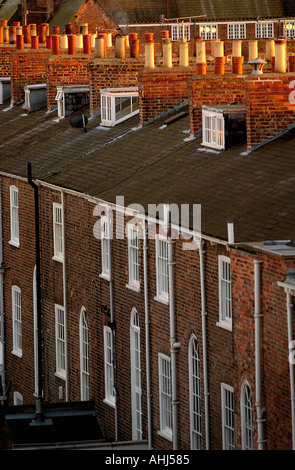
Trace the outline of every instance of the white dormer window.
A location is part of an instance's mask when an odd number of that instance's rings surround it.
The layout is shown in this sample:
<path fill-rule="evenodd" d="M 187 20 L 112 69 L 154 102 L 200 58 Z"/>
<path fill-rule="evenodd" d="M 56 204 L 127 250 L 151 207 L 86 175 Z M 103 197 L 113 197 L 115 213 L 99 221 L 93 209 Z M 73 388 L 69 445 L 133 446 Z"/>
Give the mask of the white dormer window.
<path fill-rule="evenodd" d="M 172 39 L 172 41 L 177 41 L 178 39 L 182 39 L 184 38 L 188 40 L 189 42 L 190 38 L 190 25 L 188 24 L 181 24 L 183 23 L 179 24 L 172 25 L 171 35 Z"/>
<path fill-rule="evenodd" d="M 112 127 L 126 120 L 139 113 L 138 92 L 138 87 L 131 87 L 127 88 L 121 88 L 101 89 L 101 125 L 109 127 Z"/>
<path fill-rule="evenodd" d="M 295 37 L 295 21 L 289 21 L 285 24 L 284 25 L 284 36 L 289 37 Z"/>
<path fill-rule="evenodd" d="M 75 86 L 65 86 L 57 87 L 57 93 L 55 99 L 57 101 L 58 115 L 59 118 L 63 118 L 72 114 L 77 110 L 89 104 L 89 86 L 85 85 L 79 85 Z"/>
<path fill-rule="evenodd" d="M 218 25 L 216 24 L 202 24 L 204 25 L 200 25 L 200 35 L 204 40 L 208 40 L 217 39 L 218 37 Z"/>
<path fill-rule="evenodd" d="M 246 37 L 246 24 L 244 23 L 229 23 L 228 26 L 228 39 L 245 39 Z"/>
<path fill-rule="evenodd" d="M 224 117 L 222 113 L 220 113 L 203 109 L 202 112 L 202 144 L 205 146 L 218 149 L 225 149 L 224 128 Z"/>
<path fill-rule="evenodd" d="M 255 28 L 256 34 L 256 38 L 273 38 L 274 36 L 274 23 L 272 22 L 258 22 L 260 23 L 256 23 Z"/>

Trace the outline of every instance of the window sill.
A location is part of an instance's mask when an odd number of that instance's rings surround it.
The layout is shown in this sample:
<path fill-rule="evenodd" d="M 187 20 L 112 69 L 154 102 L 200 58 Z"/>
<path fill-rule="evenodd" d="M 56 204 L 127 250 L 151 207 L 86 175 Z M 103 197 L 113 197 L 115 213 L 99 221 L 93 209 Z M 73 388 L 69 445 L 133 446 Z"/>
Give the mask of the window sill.
<path fill-rule="evenodd" d="M 55 374 L 55 378 L 56 377 L 62 380 L 66 381 L 66 375 L 64 371 L 64 373 L 60 372 L 55 372 L 54 376 Z"/>
<path fill-rule="evenodd" d="M 18 248 L 20 247 L 20 243 L 14 240 L 10 240 L 9 243 L 9 244 Z"/>
<path fill-rule="evenodd" d="M 165 297 L 158 295 L 154 297 L 154 301 L 155 300 L 165 305 L 169 305 L 169 299 Z"/>
<path fill-rule="evenodd" d="M 22 351 L 12 350 L 12 354 L 20 358 L 22 358 Z"/>
<path fill-rule="evenodd" d="M 138 287 L 129 283 L 127 283 L 126 285 L 126 289 L 127 288 L 136 292 L 140 292 L 141 291 L 140 287 Z"/>
<path fill-rule="evenodd" d="M 58 256 L 54 255 L 52 258 L 52 260 L 63 263 L 63 257 Z"/>
<path fill-rule="evenodd" d="M 216 323 L 217 326 L 227 330 L 230 331 L 232 331 L 232 323 L 227 322 L 223 322 L 221 321 Z"/>
<path fill-rule="evenodd" d="M 110 275 L 106 273 L 102 273 L 98 275 L 100 276 L 99 277 L 108 281 L 110 281 Z"/>
<path fill-rule="evenodd" d="M 173 439 L 172 438 L 172 431 L 169 432 L 169 431 L 160 430 L 156 433 L 160 436 L 170 441 L 171 443 Z"/>
<path fill-rule="evenodd" d="M 108 405 L 112 407 L 113 408 L 115 408 L 115 403 L 105 398 L 104 400 L 103 398 L 103 403 Z"/>

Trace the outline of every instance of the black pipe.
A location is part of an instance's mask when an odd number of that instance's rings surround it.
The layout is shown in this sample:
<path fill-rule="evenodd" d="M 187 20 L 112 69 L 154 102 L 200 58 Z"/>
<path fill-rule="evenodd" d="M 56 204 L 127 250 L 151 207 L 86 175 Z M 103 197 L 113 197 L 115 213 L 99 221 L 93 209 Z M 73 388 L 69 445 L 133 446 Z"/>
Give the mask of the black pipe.
<path fill-rule="evenodd" d="M 36 415 L 38 420 L 43 421 L 42 390 L 42 373 L 43 375 L 42 366 L 42 320 L 41 297 L 41 275 L 40 248 L 40 236 L 39 229 L 40 225 L 39 210 L 38 191 L 38 187 L 32 180 L 32 174 L 31 165 L 30 161 L 27 165 L 28 177 L 28 182 L 34 190 L 35 219 L 35 239 L 36 261 L 36 286 L 37 320 L 38 342 L 38 394 L 36 402 Z"/>

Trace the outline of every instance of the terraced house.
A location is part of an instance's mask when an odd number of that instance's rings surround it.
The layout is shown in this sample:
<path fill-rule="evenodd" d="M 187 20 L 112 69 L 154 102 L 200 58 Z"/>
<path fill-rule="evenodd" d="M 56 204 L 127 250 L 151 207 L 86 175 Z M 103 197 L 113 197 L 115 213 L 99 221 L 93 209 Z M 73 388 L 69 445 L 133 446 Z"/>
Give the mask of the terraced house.
<path fill-rule="evenodd" d="M 26 42 L 20 29 L 14 40 L 4 40 L 0 46 L 0 158 L 1 192 L 0 352 L 2 448 L 128 448 L 166 450 L 292 450 L 295 446 L 293 297 L 295 268 L 293 201 L 295 88 L 294 45 L 291 32 L 294 10 L 282 2 L 246 2 L 236 5 L 235 14 L 219 10 L 214 1 L 195 4 L 153 2 L 153 13 L 166 15 L 159 22 L 150 15 L 151 3 L 131 8 L 117 2 L 127 19 L 120 23 L 117 8 L 98 4 L 120 30 L 99 32 L 84 26 L 83 47 L 72 41 L 81 34 L 68 28 L 74 15 L 53 31 Z M 184 38 L 185 24 L 164 19 L 185 17 L 196 35 Z M 261 38 L 256 36 L 261 24 L 273 23 L 273 30 L 261 26 Z M 208 34 L 214 25 L 218 26 L 218 38 Z M 175 40 L 176 25 L 182 24 L 182 34 Z"/>

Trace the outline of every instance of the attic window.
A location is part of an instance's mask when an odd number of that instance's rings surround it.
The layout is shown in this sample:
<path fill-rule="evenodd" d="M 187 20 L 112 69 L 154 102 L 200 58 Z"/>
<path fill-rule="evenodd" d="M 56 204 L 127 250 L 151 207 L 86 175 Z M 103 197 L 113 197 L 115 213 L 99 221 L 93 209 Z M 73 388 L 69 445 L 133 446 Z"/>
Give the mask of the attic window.
<path fill-rule="evenodd" d="M 255 24 L 256 38 L 273 38 L 274 36 L 274 23 L 272 22 L 259 22 Z"/>
<path fill-rule="evenodd" d="M 295 21 L 290 21 L 285 24 L 284 25 L 284 37 L 286 34 L 286 37 L 295 37 Z"/>
<path fill-rule="evenodd" d="M 186 38 L 189 42 L 190 38 L 190 25 L 188 24 L 181 24 L 183 23 L 179 24 L 172 25 L 172 31 L 171 38 L 172 36 L 172 41 L 176 41 L 179 39 Z"/>
<path fill-rule="evenodd" d="M 79 109 L 89 104 L 89 86 L 80 85 L 82 86 L 65 86 L 57 87 L 57 93 L 55 99 L 57 101 L 58 111 L 58 117 L 63 118 L 72 114 Z"/>
<path fill-rule="evenodd" d="M 229 23 L 228 26 L 228 39 L 245 39 L 246 37 L 246 24 L 244 23 Z"/>
<path fill-rule="evenodd" d="M 203 109 L 202 114 L 202 144 L 209 147 L 219 149 L 224 149 L 224 117 L 222 113 L 213 112 L 209 111 Z"/>
<path fill-rule="evenodd" d="M 218 37 L 218 28 L 217 24 L 202 24 L 204 25 L 200 25 L 200 35 L 204 40 L 208 40 L 217 39 Z"/>
<path fill-rule="evenodd" d="M 138 92 L 138 87 L 130 87 L 128 88 L 119 88 L 101 89 L 101 125 L 109 127 L 112 127 L 119 123 L 124 121 L 139 113 Z"/>

